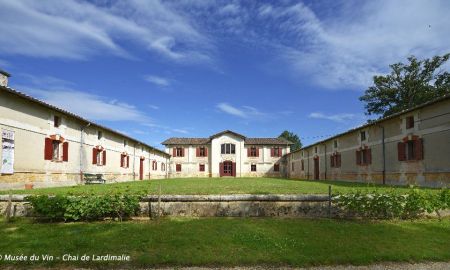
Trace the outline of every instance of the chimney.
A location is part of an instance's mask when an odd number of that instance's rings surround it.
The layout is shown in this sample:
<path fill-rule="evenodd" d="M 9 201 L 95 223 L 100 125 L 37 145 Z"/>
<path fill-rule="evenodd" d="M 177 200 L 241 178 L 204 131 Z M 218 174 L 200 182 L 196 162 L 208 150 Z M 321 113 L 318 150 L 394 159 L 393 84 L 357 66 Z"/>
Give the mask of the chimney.
<path fill-rule="evenodd" d="M 7 87 L 8 85 L 8 79 L 10 76 L 10 74 L 5 71 L 4 71 L 0 69 L 0 86 L 2 86 Z"/>

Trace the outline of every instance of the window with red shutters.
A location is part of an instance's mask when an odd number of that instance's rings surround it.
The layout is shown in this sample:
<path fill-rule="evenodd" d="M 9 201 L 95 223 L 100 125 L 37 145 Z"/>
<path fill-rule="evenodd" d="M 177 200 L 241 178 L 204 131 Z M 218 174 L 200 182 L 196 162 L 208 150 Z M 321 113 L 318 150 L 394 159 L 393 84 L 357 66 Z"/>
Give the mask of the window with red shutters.
<path fill-rule="evenodd" d="M 176 164 L 176 170 L 177 172 L 181 172 L 182 168 L 181 164 Z"/>
<path fill-rule="evenodd" d="M 63 161 L 66 162 L 68 161 L 68 150 L 69 144 L 68 142 L 64 142 L 63 145 Z"/>
<path fill-rule="evenodd" d="M 174 147 L 174 156 L 177 157 L 184 157 L 184 148 L 180 147 L 176 147 L 175 149 Z"/>
<path fill-rule="evenodd" d="M 197 150 L 197 157 L 206 157 L 207 155 L 207 148 L 205 147 L 198 147 Z"/>
<path fill-rule="evenodd" d="M 259 152 L 257 147 L 251 146 L 253 147 L 249 147 L 248 150 L 248 156 L 251 157 L 258 157 L 258 152 Z"/>

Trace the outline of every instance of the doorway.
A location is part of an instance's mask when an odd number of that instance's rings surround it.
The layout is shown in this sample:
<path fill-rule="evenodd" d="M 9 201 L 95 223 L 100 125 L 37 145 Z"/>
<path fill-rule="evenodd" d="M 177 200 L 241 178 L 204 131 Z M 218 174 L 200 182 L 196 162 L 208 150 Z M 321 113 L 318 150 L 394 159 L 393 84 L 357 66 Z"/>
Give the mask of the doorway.
<path fill-rule="evenodd" d="M 317 157 L 318 158 L 314 158 L 314 178 L 315 180 L 319 180 L 319 158 Z"/>
<path fill-rule="evenodd" d="M 221 163 L 220 164 L 220 176 L 235 176 L 236 167 L 236 163 L 235 163 L 231 161 L 225 161 Z"/>

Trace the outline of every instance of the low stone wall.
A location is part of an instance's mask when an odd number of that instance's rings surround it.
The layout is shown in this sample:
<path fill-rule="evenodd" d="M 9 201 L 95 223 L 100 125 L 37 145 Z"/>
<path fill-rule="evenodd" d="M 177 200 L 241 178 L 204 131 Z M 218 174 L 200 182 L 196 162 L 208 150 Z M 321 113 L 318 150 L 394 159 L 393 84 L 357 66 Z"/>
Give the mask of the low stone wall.
<path fill-rule="evenodd" d="M 339 214 L 337 209 L 332 205 L 329 209 L 329 195 L 244 195 L 163 195 L 159 197 L 155 195 L 144 197 L 140 203 L 141 208 L 140 212 L 140 216 L 153 218 L 161 216 L 178 216 L 201 217 L 304 217 L 309 218 L 335 216 Z M 28 195 L 13 195 L 11 198 L 11 216 L 33 216 L 32 209 L 23 199 Z M 9 195 L 0 195 L 0 211 L 3 215 L 9 200 Z"/>

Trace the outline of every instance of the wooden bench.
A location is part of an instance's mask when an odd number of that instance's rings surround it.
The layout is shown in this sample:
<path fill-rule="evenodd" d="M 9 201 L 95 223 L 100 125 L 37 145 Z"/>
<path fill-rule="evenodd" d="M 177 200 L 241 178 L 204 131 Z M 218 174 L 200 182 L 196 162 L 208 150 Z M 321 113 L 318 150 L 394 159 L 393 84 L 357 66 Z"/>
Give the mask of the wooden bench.
<path fill-rule="evenodd" d="M 85 184 L 105 184 L 106 182 L 105 178 L 104 180 L 102 174 L 83 174 L 83 178 L 85 182 Z"/>

